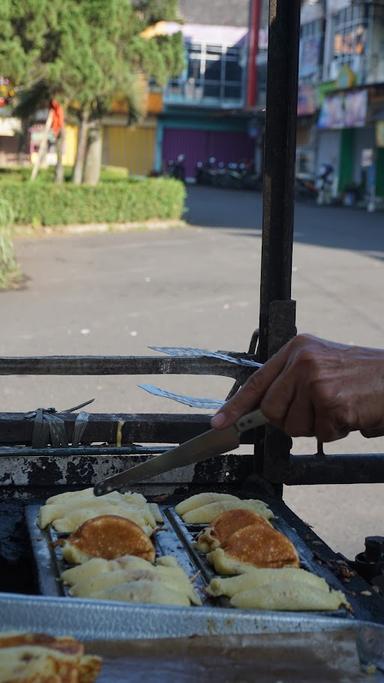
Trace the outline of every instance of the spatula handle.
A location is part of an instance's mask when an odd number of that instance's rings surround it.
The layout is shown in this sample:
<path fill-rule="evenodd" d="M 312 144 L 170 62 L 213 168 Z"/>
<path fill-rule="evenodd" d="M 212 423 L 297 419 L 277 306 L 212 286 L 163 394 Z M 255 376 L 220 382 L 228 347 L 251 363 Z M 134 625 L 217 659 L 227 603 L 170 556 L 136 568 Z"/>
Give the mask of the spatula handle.
<path fill-rule="evenodd" d="M 243 416 L 236 422 L 236 426 L 239 431 L 243 432 L 265 425 L 267 421 L 261 410 L 256 410 Z"/>

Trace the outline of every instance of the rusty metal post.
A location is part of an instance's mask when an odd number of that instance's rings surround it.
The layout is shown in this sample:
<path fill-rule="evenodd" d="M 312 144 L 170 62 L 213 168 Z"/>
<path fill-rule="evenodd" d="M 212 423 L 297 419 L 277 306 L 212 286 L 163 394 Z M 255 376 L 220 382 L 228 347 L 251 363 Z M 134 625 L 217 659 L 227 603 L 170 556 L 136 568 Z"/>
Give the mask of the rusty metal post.
<path fill-rule="evenodd" d="M 269 25 L 266 116 L 264 163 L 262 259 L 261 266 L 259 340 L 258 357 L 263 362 L 295 334 L 295 306 L 291 299 L 291 288 L 294 212 L 294 191 L 297 109 L 299 44 L 300 38 L 300 0 L 269 0 Z M 288 464 L 291 440 L 275 430 L 267 428 L 264 445 L 263 477 L 271 481 L 282 481 L 281 472 Z M 275 476 L 279 470 L 280 476 Z"/>
<path fill-rule="evenodd" d="M 300 0 L 270 0 L 269 21 L 267 85 L 264 167 L 262 257 L 260 295 L 260 331 L 259 354 L 260 360 L 265 361 L 269 354 L 269 322 L 271 302 L 291 300 L 291 282 L 294 214 L 294 191 L 298 80 L 298 63 L 300 28 Z"/>

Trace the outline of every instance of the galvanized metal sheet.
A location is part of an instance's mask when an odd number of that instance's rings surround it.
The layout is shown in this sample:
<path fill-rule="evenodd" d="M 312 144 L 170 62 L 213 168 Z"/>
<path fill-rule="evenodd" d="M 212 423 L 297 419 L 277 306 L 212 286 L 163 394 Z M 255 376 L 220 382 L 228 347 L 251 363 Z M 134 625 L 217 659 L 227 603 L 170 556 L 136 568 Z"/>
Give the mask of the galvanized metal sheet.
<path fill-rule="evenodd" d="M 236 365 L 254 368 L 256 369 L 262 367 L 262 364 L 252 360 L 229 355 L 222 352 L 190 347 L 173 347 L 153 346 L 149 346 L 150 349 L 156 351 L 167 354 L 172 357 L 180 357 L 184 356 L 193 357 L 208 357 L 223 360 Z"/>
<path fill-rule="evenodd" d="M 138 385 L 138 387 L 153 395 L 172 400 L 188 406 L 192 408 L 215 410 L 219 409 L 224 404 L 223 400 L 212 399 L 208 398 L 194 397 L 187 395 L 177 394 L 152 385 L 152 384 L 143 383 Z"/>
<path fill-rule="evenodd" d="M 191 608 L 143 605 L 128 603 L 9 594 L 0 593 L 1 630 L 27 630 L 35 632 L 48 632 L 54 635 L 69 633 L 74 636 L 85 640 L 96 639 L 123 639 L 185 637 L 196 635 L 233 635 L 237 634 L 311 632 L 340 629 L 358 629 L 364 622 L 318 616 L 305 613 L 260 612 L 209 607 L 197 607 Z M 379 632 L 384 644 L 384 627 L 372 625 L 375 633 Z"/>

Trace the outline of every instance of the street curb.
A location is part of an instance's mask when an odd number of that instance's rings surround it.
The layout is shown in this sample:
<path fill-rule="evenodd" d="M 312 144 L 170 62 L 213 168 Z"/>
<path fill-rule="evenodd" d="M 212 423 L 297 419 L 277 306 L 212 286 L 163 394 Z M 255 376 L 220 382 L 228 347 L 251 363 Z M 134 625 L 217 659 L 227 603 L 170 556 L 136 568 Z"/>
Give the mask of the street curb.
<path fill-rule="evenodd" d="M 31 225 L 18 225 L 14 226 L 13 231 L 14 237 L 41 237 L 59 235 L 70 235 L 99 234 L 145 230 L 152 231 L 184 228 L 187 224 L 182 220 L 152 220 L 148 221 L 142 221 L 123 223 L 102 223 L 78 224 L 51 226 L 44 226 L 34 227 Z"/>

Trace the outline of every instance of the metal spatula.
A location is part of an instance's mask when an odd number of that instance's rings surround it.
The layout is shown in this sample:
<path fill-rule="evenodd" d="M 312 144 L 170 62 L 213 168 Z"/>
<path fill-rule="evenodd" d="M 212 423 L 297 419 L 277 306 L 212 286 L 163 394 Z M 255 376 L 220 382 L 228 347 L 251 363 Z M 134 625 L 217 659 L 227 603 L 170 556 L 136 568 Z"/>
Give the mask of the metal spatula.
<path fill-rule="evenodd" d="M 256 428 L 265 424 L 267 420 L 259 409 L 243 416 L 233 426 L 220 430 L 210 430 L 166 452 L 116 475 L 111 476 L 100 482 L 94 488 L 94 495 L 99 496 L 121 488 L 134 482 L 153 477 L 170 470 L 200 462 L 225 453 L 236 448 L 240 445 L 240 433 Z"/>

